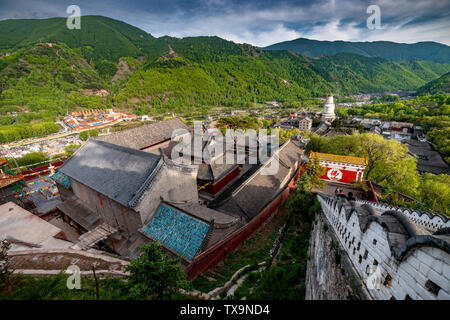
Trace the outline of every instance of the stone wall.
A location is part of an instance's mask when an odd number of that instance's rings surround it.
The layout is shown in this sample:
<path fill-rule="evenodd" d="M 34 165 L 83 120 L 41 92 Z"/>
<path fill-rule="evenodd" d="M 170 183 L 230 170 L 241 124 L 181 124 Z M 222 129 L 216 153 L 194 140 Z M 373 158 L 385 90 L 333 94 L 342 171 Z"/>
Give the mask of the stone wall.
<path fill-rule="evenodd" d="M 449 234 L 433 235 L 429 233 L 414 233 L 413 223 L 407 218 L 407 214 L 398 215 L 392 210 L 379 215 L 368 207 L 354 206 L 323 195 L 318 195 L 318 199 L 321 203 L 323 212 L 329 225 L 341 247 L 351 260 L 352 268 L 367 291 L 370 299 L 390 299 L 395 300 L 411 299 L 416 300 L 429 299 L 450 300 L 450 257 Z M 379 273 L 375 288 L 369 288 L 368 277 L 374 273 L 373 266 L 378 266 Z M 436 224 L 438 219 L 432 219 Z M 377 203 L 369 203 L 375 206 Z"/>
<path fill-rule="evenodd" d="M 360 292 L 359 277 L 352 271 L 351 264 L 348 257 L 345 252 L 340 248 L 332 230 L 330 230 L 326 219 L 322 215 L 317 216 L 312 227 L 310 243 L 308 251 L 308 257 L 306 279 L 306 285 L 305 300 L 347 300 L 364 299 L 366 295 Z"/>

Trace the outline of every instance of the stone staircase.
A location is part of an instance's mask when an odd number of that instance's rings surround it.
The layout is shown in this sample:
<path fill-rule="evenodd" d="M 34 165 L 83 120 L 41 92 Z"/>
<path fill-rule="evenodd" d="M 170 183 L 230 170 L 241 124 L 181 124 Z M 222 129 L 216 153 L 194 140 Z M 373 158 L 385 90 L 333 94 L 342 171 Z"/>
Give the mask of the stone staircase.
<path fill-rule="evenodd" d="M 100 241 L 105 240 L 109 236 L 117 232 L 118 230 L 117 228 L 113 227 L 106 223 L 103 223 L 98 226 L 90 231 L 81 235 L 78 239 L 78 242 L 72 247 L 76 248 L 75 247 L 83 249 L 87 249 L 91 248 Z"/>

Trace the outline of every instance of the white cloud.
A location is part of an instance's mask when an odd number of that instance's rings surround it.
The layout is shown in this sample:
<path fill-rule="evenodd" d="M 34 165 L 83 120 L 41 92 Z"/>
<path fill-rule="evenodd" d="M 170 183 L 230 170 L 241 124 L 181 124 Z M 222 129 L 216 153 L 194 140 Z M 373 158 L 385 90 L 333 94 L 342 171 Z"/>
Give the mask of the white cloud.
<path fill-rule="evenodd" d="M 225 33 L 222 37 L 229 40 L 239 43 L 250 43 L 261 47 L 271 45 L 275 42 L 279 42 L 292 40 L 301 37 L 301 33 L 291 29 L 286 28 L 283 24 L 278 24 L 270 30 L 257 32 L 245 31 L 242 35 L 230 34 Z"/>
<path fill-rule="evenodd" d="M 169 35 L 179 37 L 207 35 L 214 35 L 240 43 L 244 42 L 259 46 L 264 46 L 301 37 L 322 40 L 366 41 L 383 40 L 402 42 L 435 41 L 450 44 L 450 3 L 446 0 L 424 0 L 420 1 L 408 0 L 379 0 L 372 2 L 380 6 L 382 30 L 370 30 L 365 27 L 367 16 L 366 9 L 368 5 L 367 0 L 319 0 L 312 2 L 275 2 L 264 6 L 255 1 L 236 2 L 225 0 L 205 0 L 205 5 L 199 8 L 190 15 L 173 1 L 169 1 L 163 13 L 152 10 L 150 4 L 143 11 L 138 2 L 129 1 L 129 7 L 124 7 L 125 1 L 120 1 L 122 5 L 113 5 L 104 0 L 91 1 L 79 0 L 83 14 L 100 14 L 124 21 L 143 29 L 156 36 Z M 0 18 L 65 16 L 65 5 L 70 0 L 38 0 L 31 2 L 24 0 L 6 0 L 6 5 L 0 0 Z M 154 1 L 155 6 L 163 5 L 161 1 Z"/>

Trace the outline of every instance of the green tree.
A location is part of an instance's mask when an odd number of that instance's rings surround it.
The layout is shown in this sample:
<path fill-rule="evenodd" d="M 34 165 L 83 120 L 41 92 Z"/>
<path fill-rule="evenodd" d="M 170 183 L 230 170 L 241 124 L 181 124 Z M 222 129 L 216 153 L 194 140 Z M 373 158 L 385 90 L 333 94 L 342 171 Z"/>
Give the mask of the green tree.
<path fill-rule="evenodd" d="M 65 147 L 65 155 L 70 156 L 78 149 L 80 148 L 80 145 L 76 145 L 72 144 Z"/>
<path fill-rule="evenodd" d="M 281 129 L 277 129 L 279 132 L 279 143 L 282 144 L 290 139 L 290 138 L 300 134 L 302 132 L 298 129 L 285 129 L 287 130 Z"/>
<path fill-rule="evenodd" d="M 34 164 L 38 164 L 35 166 L 37 166 L 42 162 L 49 160 L 49 158 L 45 153 L 41 152 L 31 152 L 33 153 L 29 153 L 18 159 L 16 159 L 17 163 L 19 167 L 24 166 L 29 166 L 29 168 L 32 168 Z M 8 164 L 10 168 L 14 168 L 16 167 L 15 163 L 12 158 L 7 158 Z"/>
<path fill-rule="evenodd" d="M 180 288 L 188 285 L 185 274 L 182 270 L 178 259 L 171 259 L 163 250 L 162 246 L 156 242 L 153 241 L 141 246 L 142 254 L 137 258 L 131 261 L 130 265 L 125 268 L 131 273 L 127 278 L 130 289 L 130 296 L 135 299 L 159 299 L 168 298 Z"/>
<path fill-rule="evenodd" d="M 106 78 L 111 77 L 117 72 L 117 65 L 114 63 L 105 59 L 96 65 L 96 68 L 101 76 Z"/>
<path fill-rule="evenodd" d="M 306 166 L 306 171 L 301 175 L 307 175 L 310 182 L 311 187 L 308 191 L 308 189 L 304 189 L 303 191 L 308 192 L 310 192 L 312 188 L 321 188 L 325 185 L 325 181 L 323 181 L 320 177 L 324 175 L 326 172 L 326 168 L 320 166 L 320 162 L 318 158 L 313 158 L 308 161 L 308 162 Z"/>
<path fill-rule="evenodd" d="M 394 140 L 385 140 L 382 136 L 365 132 L 364 134 L 355 134 L 348 136 L 337 136 L 330 139 L 325 137 L 313 136 L 306 147 L 306 151 L 312 151 L 342 155 L 361 157 L 368 159 L 368 163 L 365 173 L 365 178 L 385 186 L 389 186 L 394 190 L 416 198 L 419 194 L 418 188 L 420 183 L 420 176 L 416 169 L 416 161 L 408 153 L 407 147 Z"/>
<path fill-rule="evenodd" d="M 445 214 L 450 216 L 450 176 L 445 174 L 436 175 L 429 173 L 425 173 L 423 176 L 423 180 L 420 187 L 421 195 L 421 199 L 424 205 L 428 208 L 435 212 Z"/>
<path fill-rule="evenodd" d="M 12 271 L 10 268 L 8 252 L 9 248 L 10 250 L 11 244 L 6 240 L 2 240 L 0 244 L 0 291 L 8 282 L 12 273 Z"/>

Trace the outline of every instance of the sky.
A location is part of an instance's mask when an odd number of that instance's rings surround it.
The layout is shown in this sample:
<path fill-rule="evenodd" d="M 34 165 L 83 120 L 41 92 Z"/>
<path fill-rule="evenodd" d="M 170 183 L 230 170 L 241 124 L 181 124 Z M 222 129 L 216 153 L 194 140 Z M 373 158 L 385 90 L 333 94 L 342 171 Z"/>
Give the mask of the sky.
<path fill-rule="evenodd" d="M 157 37 L 167 35 L 175 37 L 198 36 L 216 36 L 239 43 L 247 43 L 262 47 L 275 43 L 295 39 L 300 37 L 319 40 L 372 41 L 382 40 L 409 43 L 424 41 L 434 41 L 450 45 L 450 0 L 271 0 L 136 0 L 0 0 L 0 19 L 67 17 L 66 8 L 72 4 L 80 6 L 81 15 L 102 15 L 123 21 L 140 28 Z M 377 5 L 380 10 L 380 29 L 367 28 L 367 20 L 373 12 L 367 13 L 367 8 L 371 5 Z"/>

